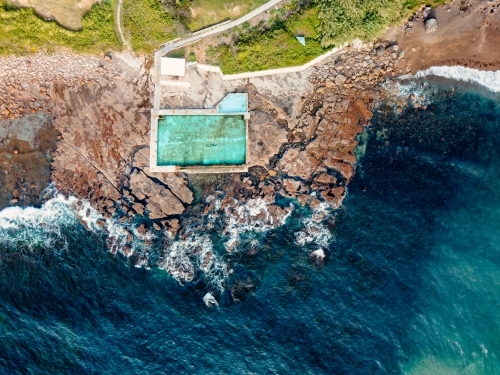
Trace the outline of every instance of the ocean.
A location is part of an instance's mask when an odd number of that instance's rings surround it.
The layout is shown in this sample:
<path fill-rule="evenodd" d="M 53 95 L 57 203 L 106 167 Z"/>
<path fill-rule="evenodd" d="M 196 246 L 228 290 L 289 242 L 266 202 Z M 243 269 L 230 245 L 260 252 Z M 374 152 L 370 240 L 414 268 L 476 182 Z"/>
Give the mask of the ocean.
<path fill-rule="evenodd" d="M 380 102 L 370 126 L 360 138 L 359 163 L 344 204 L 320 224 L 310 224 L 311 210 L 296 206 L 282 226 L 242 233 L 235 252 L 224 254 L 224 240 L 214 229 L 202 234 L 213 248 L 219 261 L 231 269 L 218 284 L 203 277 L 181 284 L 160 267 L 134 267 L 128 258 L 108 252 L 105 233 L 84 226 L 67 198 L 55 197 L 40 208 L 7 208 L 0 213 L 0 374 L 429 374 L 500 374 L 500 96 L 483 73 L 473 73 L 484 81 L 460 82 L 433 70 L 399 82 L 402 88 L 425 96 L 426 109 L 415 109 L 410 101 L 401 114 Z M 209 287 L 225 289 L 217 295 L 219 306 L 209 309 L 202 301 Z M 320 247 L 327 253 L 325 265 L 317 267 L 308 254 Z M 165 246 L 157 233 L 155 247 Z M 295 203 L 283 199 L 283 206 Z"/>

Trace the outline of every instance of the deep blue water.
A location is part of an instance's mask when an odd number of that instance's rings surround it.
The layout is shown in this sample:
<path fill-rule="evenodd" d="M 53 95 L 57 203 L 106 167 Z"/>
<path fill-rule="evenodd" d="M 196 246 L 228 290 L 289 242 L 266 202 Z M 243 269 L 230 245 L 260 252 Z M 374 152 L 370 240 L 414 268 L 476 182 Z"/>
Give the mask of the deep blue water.
<path fill-rule="evenodd" d="M 198 282 L 181 286 L 162 270 L 132 268 L 123 257 L 108 254 L 104 240 L 75 223 L 61 229 L 69 250 L 39 249 L 35 252 L 0 250 L 0 374 L 8 374 L 436 374 L 500 374 L 500 103 L 493 97 L 462 89 L 452 91 L 441 85 L 426 111 L 409 109 L 397 117 L 391 110 L 377 112 L 369 129 L 367 147 L 343 207 L 336 214 L 335 225 L 328 225 L 333 235 L 325 267 L 317 268 L 309 259 L 305 250 L 294 244 L 294 234 L 300 227 L 302 210 L 296 210 L 287 225 L 261 236 L 259 252 L 251 256 L 244 252 L 233 256 L 234 278 L 251 281 L 257 288 L 241 302 L 232 305 L 223 294 L 220 307 L 208 310 L 201 300 L 206 290 Z M 431 85 L 427 93 L 439 88 Z"/>

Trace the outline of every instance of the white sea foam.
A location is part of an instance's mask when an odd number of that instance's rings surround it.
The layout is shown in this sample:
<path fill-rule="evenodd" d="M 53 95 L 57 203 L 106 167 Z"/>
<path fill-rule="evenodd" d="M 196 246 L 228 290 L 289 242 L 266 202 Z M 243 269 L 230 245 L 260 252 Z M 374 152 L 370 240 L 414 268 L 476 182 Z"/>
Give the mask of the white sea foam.
<path fill-rule="evenodd" d="M 81 222 L 85 223 L 88 229 L 97 232 L 107 230 L 108 245 L 112 253 L 121 252 L 124 256 L 129 257 L 133 255 L 138 250 L 144 251 L 147 243 L 150 243 L 154 236 L 151 232 L 147 232 L 145 235 L 140 233 L 135 227 L 127 228 L 127 224 L 120 223 L 116 218 L 105 219 L 101 214 L 91 207 L 90 202 L 73 197 L 69 197 L 67 200 L 72 206 Z M 130 244 L 130 248 L 126 251 L 124 251 L 130 231 L 133 235 Z M 147 262 L 142 259 L 135 265 L 136 267 L 147 266 Z"/>
<path fill-rule="evenodd" d="M 427 86 L 426 82 L 421 83 L 413 80 L 414 77 L 410 75 L 400 76 L 397 81 L 387 81 L 383 86 L 387 91 L 397 96 L 397 97 L 412 101 L 414 105 L 417 104 L 423 107 L 427 106 L 430 102 L 427 98 L 425 94 L 425 89 Z M 393 109 L 396 110 L 396 107 Z"/>
<path fill-rule="evenodd" d="M 276 207 L 274 203 L 270 203 L 265 199 L 260 197 L 256 198 L 248 199 L 244 204 L 234 199 L 232 203 L 225 208 L 226 223 L 225 232 L 230 238 L 225 244 L 226 250 L 233 251 L 239 242 L 239 237 L 240 233 L 249 231 L 260 232 L 265 232 L 275 228 L 284 224 L 293 211 L 293 204 L 283 209 Z M 276 209 L 273 215 L 270 211 L 270 209 Z"/>
<path fill-rule="evenodd" d="M 205 275 L 205 280 L 212 289 L 222 293 L 224 288 L 223 285 L 228 275 L 227 266 L 214 252 L 211 239 L 206 235 L 201 235 L 194 234 L 183 240 L 179 240 L 174 242 L 168 247 L 164 265 L 162 267 L 178 281 L 181 283 L 192 281 L 196 274 L 196 270 L 199 269 L 203 271 Z"/>
<path fill-rule="evenodd" d="M 67 241 L 61 230 L 66 226 L 76 225 L 81 222 L 87 229 L 94 232 L 106 231 L 111 252 L 121 251 L 128 240 L 124 226 L 115 219 L 106 219 L 90 206 L 90 202 L 72 197 L 67 198 L 59 193 L 43 204 L 40 208 L 28 207 L 8 207 L 0 212 L 0 245 L 16 249 L 20 248 L 31 250 L 42 247 L 56 251 L 67 250 Z M 138 246 L 143 245 L 134 239 L 129 252 L 123 255 L 130 256 Z M 137 236 L 137 240 L 143 239 Z"/>
<path fill-rule="evenodd" d="M 331 233 L 325 225 L 316 222 L 309 218 L 303 221 L 304 225 L 303 229 L 296 233 L 295 234 L 295 243 L 300 246 L 304 246 L 310 244 L 314 244 L 322 246 L 327 247 L 332 237 Z"/>
<path fill-rule="evenodd" d="M 500 92 L 500 71 L 481 71 L 476 69 L 460 66 L 440 66 L 436 67 L 431 67 L 425 70 L 417 72 L 414 77 L 417 78 L 423 78 L 429 76 L 437 76 L 460 81 L 476 83 L 484 87 L 493 92 Z"/>
<path fill-rule="evenodd" d="M 10 247 L 15 248 L 23 248 L 29 250 L 33 250 L 38 247 L 49 248 L 56 250 L 63 250 L 67 249 L 67 243 L 60 230 L 65 226 L 73 225 L 79 222 L 71 206 L 71 202 L 62 196 L 58 196 L 46 202 L 41 208 L 28 207 L 24 208 L 18 207 L 9 207 L 0 211 L 0 245 L 5 248 Z"/>
<path fill-rule="evenodd" d="M 313 244 L 324 247 L 328 247 L 329 244 L 333 237 L 330 230 L 321 222 L 330 215 L 330 210 L 327 204 L 323 203 L 316 207 L 311 217 L 303 219 L 304 227 L 299 231 L 295 233 L 295 243 L 300 246 L 304 246 L 309 244 Z"/>
<path fill-rule="evenodd" d="M 213 295 L 209 292 L 203 297 L 203 300 L 206 306 L 212 308 L 212 307 L 216 307 L 219 305 L 217 301 Z"/>
<path fill-rule="evenodd" d="M 425 94 L 424 90 L 428 83 L 421 84 L 414 81 L 411 81 L 407 83 L 396 82 L 396 86 L 398 91 L 398 96 L 403 97 L 411 97 L 413 94 L 415 97 L 415 101 L 421 101 L 425 100 Z"/>
<path fill-rule="evenodd" d="M 321 260 L 323 260 L 326 256 L 324 249 L 320 248 L 320 249 L 315 250 L 310 253 L 310 257 L 311 256 L 316 259 Z"/>

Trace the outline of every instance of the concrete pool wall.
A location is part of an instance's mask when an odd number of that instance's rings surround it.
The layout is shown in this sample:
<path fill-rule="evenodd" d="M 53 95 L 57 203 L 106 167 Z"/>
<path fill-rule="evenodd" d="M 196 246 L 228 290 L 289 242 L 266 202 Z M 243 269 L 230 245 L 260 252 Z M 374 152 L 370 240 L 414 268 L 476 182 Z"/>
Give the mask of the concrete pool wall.
<path fill-rule="evenodd" d="M 248 105 L 248 98 L 246 93 L 227 94 L 214 109 L 178 109 L 152 110 L 151 121 L 150 172 L 171 172 L 180 171 L 188 173 L 219 173 L 242 172 L 248 171 L 247 163 L 248 151 L 248 122 L 249 118 Z"/>

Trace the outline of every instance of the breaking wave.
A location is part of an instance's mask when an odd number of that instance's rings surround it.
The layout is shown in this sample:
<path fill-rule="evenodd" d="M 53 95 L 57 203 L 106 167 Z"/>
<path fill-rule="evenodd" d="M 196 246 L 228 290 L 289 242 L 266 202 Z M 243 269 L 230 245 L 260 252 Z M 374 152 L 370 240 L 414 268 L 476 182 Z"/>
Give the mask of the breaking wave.
<path fill-rule="evenodd" d="M 277 206 L 271 201 L 261 197 L 249 199 L 243 203 L 233 198 L 226 197 L 220 192 L 217 197 L 213 196 L 207 197 L 206 202 L 212 206 L 212 212 L 208 216 L 208 228 L 213 227 L 215 223 L 221 219 L 225 221 L 225 227 L 221 233 L 230 237 L 224 245 L 227 251 L 230 252 L 237 250 L 241 233 L 250 231 L 262 233 L 283 225 L 286 221 L 293 211 L 293 205 L 283 208 Z"/>
<path fill-rule="evenodd" d="M 28 207 L 10 207 L 0 211 L 0 249 L 15 252 L 25 251 L 30 252 L 49 250 L 55 252 L 70 251 L 70 233 L 80 228 L 99 235 L 106 241 L 109 251 L 113 254 L 119 253 L 128 258 L 131 266 L 145 269 L 154 268 L 163 269 L 182 285 L 203 278 L 208 294 L 205 303 L 211 306 L 217 303 L 216 297 L 221 296 L 226 288 L 229 277 L 233 271 L 227 262 L 226 255 L 247 247 L 242 246 L 240 235 L 245 232 L 264 233 L 285 224 L 294 210 L 294 204 L 279 208 L 271 199 L 252 198 L 242 202 L 222 195 L 208 197 L 209 211 L 202 221 L 203 225 L 190 225 L 189 220 L 182 234 L 172 238 L 166 230 L 160 231 L 145 227 L 137 223 L 121 220 L 117 217 L 106 218 L 90 206 L 90 202 L 74 197 L 66 197 L 51 190 L 49 199 L 40 208 Z M 302 219 L 302 226 L 295 234 L 295 244 L 311 252 L 318 249 L 327 248 L 333 238 L 324 221 L 331 216 L 331 208 L 324 203 L 317 206 L 309 216 Z M 224 251 L 214 249 L 214 240 L 209 232 L 214 230 L 224 238 Z M 251 246 L 258 247 L 260 242 L 255 239 Z"/>
<path fill-rule="evenodd" d="M 9 207 L 0 211 L 0 245 L 7 250 L 23 250 L 32 251 L 43 248 L 49 248 L 66 250 L 68 245 L 62 232 L 64 227 L 72 226 L 77 224 L 78 220 L 69 202 L 63 196 L 59 196 L 48 201 L 40 208 L 26 207 L 27 208 L 15 207 Z"/>
<path fill-rule="evenodd" d="M 295 233 L 295 243 L 299 246 L 314 245 L 327 248 L 329 245 L 333 237 L 330 231 L 324 223 L 325 219 L 330 216 L 329 207 L 326 203 L 323 203 L 314 209 L 312 216 L 304 219 L 302 221 L 303 226 L 301 230 Z"/>
<path fill-rule="evenodd" d="M 124 249 L 128 238 L 128 234 L 123 225 L 113 218 L 106 219 L 90 206 L 89 202 L 72 197 L 68 197 L 58 194 L 46 201 L 40 208 L 30 207 L 8 207 L 0 211 L 0 246 L 11 251 L 34 251 L 44 249 L 51 249 L 55 251 L 63 251 L 68 250 L 68 245 L 64 231 L 69 230 L 80 224 L 85 226 L 88 230 L 98 233 L 106 233 L 110 250 Z M 130 256 L 139 244 L 131 241 L 129 252 L 123 255 Z"/>
<path fill-rule="evenodd" d="M 209 236 L 195 234 L 183 240 L 175 241 L 167 250 L 166 255 L 164 260 L 160 261 L 159 266 L 164 269 L 176 279 L 180 283 L 193 281 L 196 275 L 198 269 L 203 271 L 205 276 L 205 280 L 210 289 L 221 293 L 224 289 L 224 283 L 227 279 L 228 273 L 227 264 L 213 251 L 213 244 Z"/>
<path fill-rule="evenodd" d="M 479 84 L 484 87 L 493 92 L 500 92 L 500 71 L 482 71 L 471 68 L 459 66 L 438 66 L 434 67 L 431 67 L 425 70 L 417 72 L 414 77 L 417 78 L 423 78 L 429 76 L 437 76 L 455 80 Z"/>

